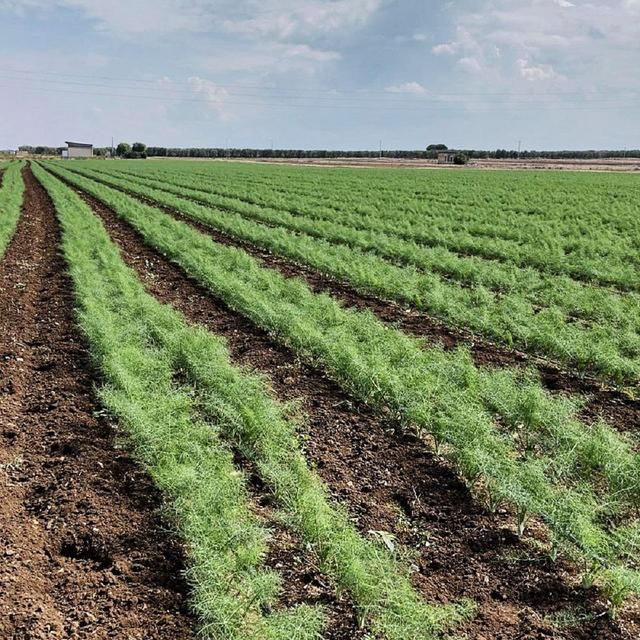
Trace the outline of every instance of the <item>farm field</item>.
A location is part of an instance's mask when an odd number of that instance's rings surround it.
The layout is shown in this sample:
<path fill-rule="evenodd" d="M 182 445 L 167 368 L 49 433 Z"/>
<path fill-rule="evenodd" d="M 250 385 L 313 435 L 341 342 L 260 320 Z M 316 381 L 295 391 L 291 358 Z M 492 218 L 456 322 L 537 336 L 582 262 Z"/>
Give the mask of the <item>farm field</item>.
<path fill-rule="evenodd" d="M 428 171 L 155 160 L 0 163 L 0 475 L 2 479 L 0 602 L 1 637 L 331 639 L 640 638 L 640 459 L 637 452 L 640 423 L 640 183 L 637 175 L 518 171 Z"/>

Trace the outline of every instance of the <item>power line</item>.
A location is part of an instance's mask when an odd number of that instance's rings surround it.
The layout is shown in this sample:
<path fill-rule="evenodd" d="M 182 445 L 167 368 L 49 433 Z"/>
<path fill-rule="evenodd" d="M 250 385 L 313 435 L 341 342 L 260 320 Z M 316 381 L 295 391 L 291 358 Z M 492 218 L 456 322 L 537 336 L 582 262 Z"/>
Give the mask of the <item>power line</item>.
<path fill-rule="evenodd" d="M 360 109 L 364 106 L 369 110 L 384 110 L 437 111 L 441 110 L 450 111 L 472 109 L 476 112 L 492 112 L 497 109 L 524 110 L 551 107 L 555 110 L 589 111 L 600 110 L 639 109 L 637 102 L 620 104 L 617 100 L 592 101 L 596 104 L 591 108 L 585 100 L 575 101 L 541 101 L 529 102 L 525 101 L 505 102 L 468 101 L 462 102 L 425 101 L 421 102 L 393 103 L 382 101 L 374 101 L 363 103 L 336 102 L 320 103 L 316 100 L 309 102 L 293 102 L 285 96 L 266 96 L 239 94 L 236 96 L 219 96 L 219 106 L 241 106 L 302 108 L 306 110 L 321 109 Z M 182 93 L 170 95 L 161 90 L 153 95 L 134 93 L 109 93 L 90 91 L 76 91 L 67 89 L 5 84 L 5 88 L 42 94 L 54 93 L 111 98 L 151 100 L 160 104 L 171 101 L 206 104 L 215 106 L 216 102 L 210 98 L 193 97 L 193 93 Z M 264 98 L 260 100 L 242 100 L 242 98 Z M 269 101 L 280 97 L 286 100 Z M 312 100 L 300 96 L 299 100 Z M 9 81 L 16 80 L 9 77 Z"/>
<path fill-rule="evenodd" d="M 582 90 L 554 92 L 428 92 L 428 96 L 439 97 L 473 96 L 496 97 L 515 96 L 530 97 L 559 96 L 557 97 L 570 96 L 610 95 L 613 90 L 607 89 L 603 91 L 594 92 Z M 27 70 L 5 67 L 4 72 L 32 75 L 53 76 L 71 78 L 84 78 L 94 80 L 104 80 L 112 82 L 124 82 L 136 84 L 148 84 L 158 88 L 158 82 L 163 79 L 153 80 L 82 74 L 74 74 Z M 297 89 L 295 94 L 288 93 L 287 95 L 298 95 L 307 93 L 314 95 L 319 93 L 328 99 L 337 98 L 344 95 L 351 99 L 361 97 L 365 100 L 367 95 L 383 95 L 391 99 L 394 92 L 373 90 L 338 90 L 334 95 L 327 95 L 327 89 Z M 277 92 L 281 95 L 285 95 L 286 90 L 270 85 L 257 85 L 253 84 L 216 82 L 206 78 L 200 79 L 211 82 L 219 89 L 257 89 Z M 616 92 L 621 94 L 638 95 L 640 90 L 626 89 L 615 89 Z M 169 81 L 173 84 L 187 87 L 191 87 L 190 82 L 178 81 Z M 417 94 L 412 100 L 426 99 Z M 138 87 L 127 87 L 121 88 L 134 89 Z M 178 89 L 169 89 L 173 91 L 181 91 Z M 112 85 L 103 85 L 107 88 Z M 78 84 L 69 82 L 68 84 Z"/>

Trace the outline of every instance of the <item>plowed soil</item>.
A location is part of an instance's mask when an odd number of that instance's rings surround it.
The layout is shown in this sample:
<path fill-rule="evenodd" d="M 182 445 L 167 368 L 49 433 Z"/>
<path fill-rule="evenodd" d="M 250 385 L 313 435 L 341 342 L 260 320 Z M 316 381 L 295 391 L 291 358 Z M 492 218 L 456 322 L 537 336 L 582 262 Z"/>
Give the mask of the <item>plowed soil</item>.
<path fill-rule="evenodd" d="M 88 195 L 82 196 L 102 219 L 125 259 L 137 272 L 149 292 L 183 312 L 187 318 L 226 338 L 234 361 L 267 374 L 281 400 L 298 400 L 306 416 L 301 429 L 307 456 L 364 534 L 375 536 L 391 534 L 395 542 L 412 551 L 413 582 L 429 602 L 449 602 L 465 596 L 480 604 L 477 617 L 458 632 L 465 637 L 476 640 L 563 638 L 575 640 L 639 638 L 640 622 L 633 609 L 621 614 L 617 620 L 610 619 L 597 591 L 580 589 L 576 568 L 562 561 L 554 563 L 536 549 L 532 539 L 522 541 L 513 532 L 514 517 L 505 511 L 489 515 L 470 495 L 445 461 L 436 456 L 423 442 L 400 429 L 398 425 L 348 397 L 320 371 L 303 364 L 294 355 L 271 340 L 267 334 L 231 310 L 157 252 L 145 245 L 138 234 L 106 207 Z M 334 626 L 329 638 L 345 637 L 343 627 Z M 532 532 L 539 540 L 545 535 L 540 529 Z"/>
<path fill-rule="evenodd" d="M 72 288 L 59 247 L 60 233 L 50 201 L 29 170 L 25 169 L 26 192 L 23 214 L 16 233 L 0 265 L 0 637 L 9 640 L 72 639 L 180 640 L 194 637 L 195 621 L 187 611 L 183 551 L 161 514 L 161 500 L 146 474 L 116 443 L 117 429 L 106 417 L 93 393 L 97 381 L 83 340 L 75 325 Z"/>

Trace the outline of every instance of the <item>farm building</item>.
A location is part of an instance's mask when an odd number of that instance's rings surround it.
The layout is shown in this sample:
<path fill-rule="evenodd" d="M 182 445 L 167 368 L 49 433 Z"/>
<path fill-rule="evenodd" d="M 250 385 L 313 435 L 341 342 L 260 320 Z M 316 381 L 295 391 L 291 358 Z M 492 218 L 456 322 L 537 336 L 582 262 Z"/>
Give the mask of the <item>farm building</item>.
<path fill-rule="evenodd" d="M 65 141 L 68 149 L 63 149 L 62 153 L 62 157 L 69 158 L 82 158 L 93 157 L 93 145 L 91 144 L 73 142 Z"/>
<path fill-rule="evenodd" d="M 454 164 L 455 160 L 455 153 L 447 151 L 448 152 L 439 152 L 437 156 L 437 160 L 438 164 Z"/>

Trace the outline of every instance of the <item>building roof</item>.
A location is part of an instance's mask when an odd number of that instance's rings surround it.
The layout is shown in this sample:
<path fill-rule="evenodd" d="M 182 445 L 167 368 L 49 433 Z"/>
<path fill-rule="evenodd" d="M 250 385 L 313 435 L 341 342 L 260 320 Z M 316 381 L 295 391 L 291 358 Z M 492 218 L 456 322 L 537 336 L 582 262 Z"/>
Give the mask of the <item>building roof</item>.
<path fill-rule="evenodd" d="M 88 148 L 92 148 L 93 144 L 82 143 L 66 141 L 65 142 L 68 146 L 69 147 Z"/>

